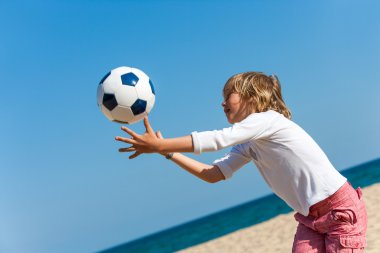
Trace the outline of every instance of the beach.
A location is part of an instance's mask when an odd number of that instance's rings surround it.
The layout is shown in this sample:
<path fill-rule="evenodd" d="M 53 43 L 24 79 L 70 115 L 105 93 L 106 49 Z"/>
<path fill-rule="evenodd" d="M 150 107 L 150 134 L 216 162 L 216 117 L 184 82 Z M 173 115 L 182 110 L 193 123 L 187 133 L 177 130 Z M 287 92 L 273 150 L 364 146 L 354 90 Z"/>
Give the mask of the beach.
<path fill-rule="evenodd" d="M 177 252 L 186 253 L 197 253 L 204 252 L 211 253 L 232 252 L 241 253 L 245 252 L 266 253 L 274 252 L 278 253 L 282 252 L 286 253 L 291 251 L 294 236 L 297 224 L 293 217 L 294 212 L 283 215 L 279 215 L 269 220 L 253 226 L 239 230 L 221 237 Z M 366 253 L 377 253 L 380 249 L 380 211 L 380 183 L 363 188 L 363 194 L 367 209 L 368 217 L 367 241 L 368 245 L 365 250 Z"/>

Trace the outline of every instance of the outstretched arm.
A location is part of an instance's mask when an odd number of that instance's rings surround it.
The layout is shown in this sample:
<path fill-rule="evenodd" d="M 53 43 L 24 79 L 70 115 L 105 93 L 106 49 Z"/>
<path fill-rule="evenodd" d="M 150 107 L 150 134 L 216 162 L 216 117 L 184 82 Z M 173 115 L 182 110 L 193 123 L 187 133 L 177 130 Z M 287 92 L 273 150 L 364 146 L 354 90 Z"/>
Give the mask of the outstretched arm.
<path fill-rule="evenodd" d="M 193 152 L 194 149 L 191 136 L 186 136 L 178 138 L 166 139 L 163 138 L 160 132 L 155 133 L 150 125 L 147 117 L 143 121 L 146 129 L 145 134 L 141 135 L 138 134 L 126 127 L 122 127 L 122 130 L 129 134 L 133 138 L 127 138 L 118 136 L 114 139 L 133 145 L 127 148 L 122 148 L 118 150 L 121 152 L 136 152 L 128 158 L 132 159 L 135 158 L 141 154 L 146 153 L 159 153 L 165 156 L 171 152 Z M 226 179 L 218 167 L 202 163 L 179 153 L 174 153 L 171 160 L 190 173 L 207 182 L 214 183 Z"/>
<path fill-rule="evenodd" d="M 140 135 L 136 133 L 130 129 L 122 125 L 122 130 L 131 136 L 131 138 L 128 138 L 119 136 L 115 137 L 116 140 L 127 143 L 133 145 L 128 148 L 123 149 L 123 151 L 131 152 L 134 151 L 136 153 L 129 157 L 132 159 L 143 153 L 153 153 L 186 152 L 193 152 L 194 150 L 192 139 L 191 135 L 175 138 L 165 139 L 161 139 L 157 137 L 151 126 L 147 117 L 144 118 L 144 123 L 146 130 L 145 134 Z"/>
<path fill-rule="evenodd" d="M 174 153 L 171 159 L 174 162 L 179 166 L 192 174 L 205 181 L 211 183 L 215 183 L 222 180 L 226 180 L 223 174 L 220 170 L 216 165 L 210 165 L 199 162 L 180 153 Z"/>

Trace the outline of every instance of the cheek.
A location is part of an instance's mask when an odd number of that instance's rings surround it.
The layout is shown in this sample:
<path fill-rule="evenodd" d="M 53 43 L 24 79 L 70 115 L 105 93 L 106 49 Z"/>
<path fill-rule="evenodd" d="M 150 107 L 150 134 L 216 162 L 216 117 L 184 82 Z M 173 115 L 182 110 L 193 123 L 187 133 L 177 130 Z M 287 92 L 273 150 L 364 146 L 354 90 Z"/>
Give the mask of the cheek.
<path fill-rule="evenodd" d="M 230 105 L 235 108 L 240 108 L 242 104 L 240 101 L 241 100 L 234 99 L 230 101 L 229 100 Z"/>
<path fill-rule="evenodd" d="M 245 104 L 240 104 L 239 108 L 237 112 L 237 114 L 241 115 L 242 117 L 246 117 L 247 115 L 251 114 L 251 113 L 249 108 L 250 107 Z"/>

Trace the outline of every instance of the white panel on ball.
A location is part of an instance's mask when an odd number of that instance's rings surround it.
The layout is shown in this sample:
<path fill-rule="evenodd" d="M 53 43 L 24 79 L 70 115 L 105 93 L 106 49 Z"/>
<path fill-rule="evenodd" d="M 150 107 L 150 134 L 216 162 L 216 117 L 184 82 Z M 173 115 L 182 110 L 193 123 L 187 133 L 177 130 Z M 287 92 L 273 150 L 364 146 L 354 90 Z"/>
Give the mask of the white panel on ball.
<path fill-rule="evenodd" d="M 121 83 L 120 79 L 118 75 L 114 75 L 112 70 L 111 73 L 103 82 L 103 89 L 104 93 L 110 94 L 115 93 Z"/>
<path fill-rule="evenodd" d="M 118 106 L 114 108 L 111 113 L 113 118 L 113 121 L 118 121 L 121 123 L 130 123 L 135 116 L 134 117 L 133 113 L 129 107 L 119 106 Z"/>
<path fill-rule="evenodd" d="M 138 99 L 138 95 L 135 87 L 126 85 L 120 85 L 116 92 L 115 91 L 115 96 L 118 103 L 118 105 L 125 106 L 129 107 L 133 105 L 134 102 Z"/>
<path fill-rule="evenodd" d="M 148 82 L 140 82 L 140 80 L 136 86 L 136 90 L 139 98 L 144 100 L 147 101 L 154 95 L 152 92 L 151 88 L 149 84 L 149 79 Z"/>
<path fill-rule="evenodd" d="M 149 113 L 153 107 L 155 102 L 155 96 L 152 96 L 147 102 L 146 112 Z"/>

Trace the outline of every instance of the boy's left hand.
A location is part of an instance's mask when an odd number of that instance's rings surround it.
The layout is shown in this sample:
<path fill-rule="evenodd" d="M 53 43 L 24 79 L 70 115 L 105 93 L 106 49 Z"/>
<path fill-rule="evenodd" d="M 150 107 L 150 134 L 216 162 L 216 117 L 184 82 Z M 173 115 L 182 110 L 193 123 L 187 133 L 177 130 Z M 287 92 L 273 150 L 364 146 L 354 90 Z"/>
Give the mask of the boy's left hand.
<path fill-rule="evenodd" d="M 118 136 L 115 137 L 115 140 L 127 143 L 133 145 L 127 148 L 120 148 L 119 151 L 122 152 L 131 152 L 135 151 L 135 153 L 128 158 L 131 159 L 135 158 L 141 154 L 146 153 L 159 153 L 160 139 L 162 140 L 162 138 L 159 138 L 152 128 L 149 122 L 148 117 L 144 117 L 144 124 L 146 131 L 144 134 L 140 135 L 136 133 L 130 129 L 124 126 L 120 128 L 133 138 L 129 138 Z"/>

